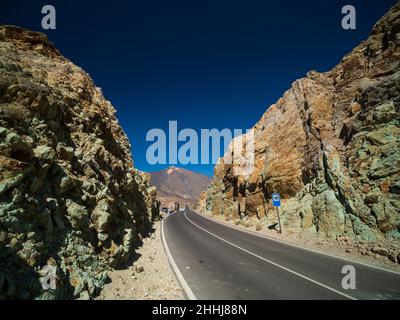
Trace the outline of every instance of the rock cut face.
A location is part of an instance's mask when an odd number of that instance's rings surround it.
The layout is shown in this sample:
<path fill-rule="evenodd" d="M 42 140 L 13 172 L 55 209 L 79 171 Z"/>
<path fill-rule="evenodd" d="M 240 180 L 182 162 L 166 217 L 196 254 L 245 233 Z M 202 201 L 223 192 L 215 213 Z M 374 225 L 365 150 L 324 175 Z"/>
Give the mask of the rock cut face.
<path fill-rule="evenodd" d="M 384 236 L 400 237 L 400 58 L 400 4 L 396 4 L 374 27 L 369 37 L 344 58 L 333 70 L 325 73 L 309 72 L 306 77 L 293 83 L 292 87 L 274 104 L 270 107 L 254 127 L 255 137 L 255 169 L 249 177 L 234 175 L 233 166 L 224 164 L 223 157 L 214 170 L 214 179 L 202 199 L 201 208 L 216 215 L 223 214 L 234 218 L 247 216 L 274 221 L 275 213 L 271 206 L 271 193 L 279 192 L 283 199 L 282 213 L 284 226 L 295 231 L 306 231 L 330 237 L 345 235 L 371 240 Z"/>
<path fill-rule="evenodd" d="M 149 185 L 150 177 L 134 169 L 129 142 L 115 116 L 115 109 L 103 96 L 101 91 L 84 71 L 63 57 L 44 35 L 11 26 L 0 26 L 0 270 L 0 298 L 60 298 L 87 297 L 95 295 L 107 279 L 105 270 L 123 265 L 134 251 L 134 242 L 145 235 L 157 211 L 156 190 Z M 39 281 L 39 269 L 45 265 L 57 266 L 57 285 L 55 290 L 43 291 Z"/>

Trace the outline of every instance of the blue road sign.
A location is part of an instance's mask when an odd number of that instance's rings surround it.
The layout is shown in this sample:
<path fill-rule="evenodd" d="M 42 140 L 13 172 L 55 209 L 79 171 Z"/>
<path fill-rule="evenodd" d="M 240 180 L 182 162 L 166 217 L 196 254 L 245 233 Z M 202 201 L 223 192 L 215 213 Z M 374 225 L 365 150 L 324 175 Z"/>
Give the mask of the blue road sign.
<path fill-rule="evenodd" d="M 272 203 L 274 207 L 279 207 L 281 206 L 280 197 L 279 193 L 273 193 L 272 196 Z"/>

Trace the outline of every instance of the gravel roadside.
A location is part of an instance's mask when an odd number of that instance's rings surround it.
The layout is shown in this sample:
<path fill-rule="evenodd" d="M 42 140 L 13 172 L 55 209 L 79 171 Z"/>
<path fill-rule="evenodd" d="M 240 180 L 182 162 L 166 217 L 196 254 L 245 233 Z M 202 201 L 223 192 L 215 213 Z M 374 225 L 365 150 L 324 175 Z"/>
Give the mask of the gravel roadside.
<path fill-rule="evenodd" d="M 185 299 L 184 293 L 177 280 L 170 266 L 162 244 L 161 235 L 161 222 L 159 221 L 154 223 L 154 227 L 155 231 L 147 238 L 143 239 L 143 245 L 137 251 L 139 258 L 128 269 L 122 270 L 114 270 L 108 273 L 112 281 L 106 285 L 98 297 L 97 300 L 181 300 Z"/>

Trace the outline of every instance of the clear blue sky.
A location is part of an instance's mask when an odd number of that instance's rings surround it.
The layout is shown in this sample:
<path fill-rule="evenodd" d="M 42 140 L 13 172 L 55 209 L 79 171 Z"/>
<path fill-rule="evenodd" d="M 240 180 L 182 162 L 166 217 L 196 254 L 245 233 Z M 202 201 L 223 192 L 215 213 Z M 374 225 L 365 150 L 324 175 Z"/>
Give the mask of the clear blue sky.
<path fill-rule="evenodd" d="M 167 166 L 150 166 L 145 159 L 146 148 L 151 144 L 145 141 L 146 132 L 153 127 L 167 129 L 169 120 L 177 120 L 180 128 L 188 127 L 197 130 L 204 128 L 250 128 L 261 116 L 269 105 L 275 102 L 290 86 L 293 81 L 304 76 L 310 70 L 327 71 L 339 62 L 342 56 L 367 37 L 373 25 L 396 1 L 388 0 L 369 0 L 285 1 L 247 0 L 155 1 L 151 0 L 133 1 L 54 1 L 0 0 L 0 23 L 17 25 L 41 32 L 41 7 L 46 4 L 55 5 L 57 12 L 57 29 L 45 32 L 66 57 L 90 73 L 96 84 L 102 88 L 105 96 L 115 106 L 120 123 L 132 142 L 135 166 L 144 171 L 155 171 Z M 347 4 L 355 5 L 357 12 L 357 30 L 344 31 L 341 27 L 341 8 Z M 212 176 L 213 165 L 190 165 L 186 168 Z"/>

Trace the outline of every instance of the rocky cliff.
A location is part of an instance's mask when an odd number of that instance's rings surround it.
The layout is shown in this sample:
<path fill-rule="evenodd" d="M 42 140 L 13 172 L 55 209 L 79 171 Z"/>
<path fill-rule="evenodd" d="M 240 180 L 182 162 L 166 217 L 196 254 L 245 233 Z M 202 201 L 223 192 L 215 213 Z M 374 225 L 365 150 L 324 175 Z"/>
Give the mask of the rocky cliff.
<path fill-rule="evenodd" d="M 128 140 L 118 123 L 113 106 L 103 97 L 101 89 L 96 87 L 88 74 L 62 56 L 44 35 L 11 26 L 0 26 L 0 298 L 87 298 L 96 294 L 107 279 L 106 270 L 123 265 L 134 251 L 135 242 L 145 235 L 156 213 L 155 188 L 149 185 L 150 177 L 134 169 Z M 57 266 L 56 289 L 44 291 L 38 281 L 44 265 Z"/>
<path fill-rule="evenodd" d="M 400 238 L 400 34 L 400 4 L 397 4 L 375 25 L 369 37 L 344 58 L 333 70 L 323 73 L 312 71 L 304 78 L 294 82 L 291 88 L 274 104 L 270 106 L 254 128 L 255 142 L 255 169 L 250 176 L 236 176 L 232 165 L 226 164 L 223 157 L 214 170 L 215 177 L 202 199 L 202 209 L 216 215 L 222 214 L 234 218 L 252 217 L 272 222 L 277 220 L 270 201 L 272 192 L 279 192 L 283 200 L 282 213 L 283 227 L 292 232 L 303 232 L 326 237 L 350 236 L 354 238 L 373 241 L 384 236 Z"/>

